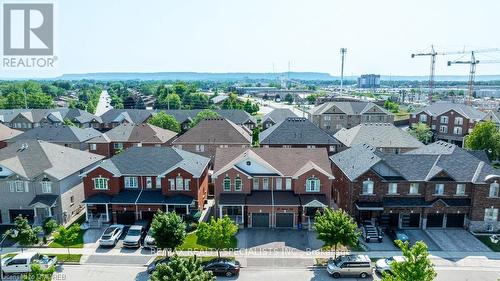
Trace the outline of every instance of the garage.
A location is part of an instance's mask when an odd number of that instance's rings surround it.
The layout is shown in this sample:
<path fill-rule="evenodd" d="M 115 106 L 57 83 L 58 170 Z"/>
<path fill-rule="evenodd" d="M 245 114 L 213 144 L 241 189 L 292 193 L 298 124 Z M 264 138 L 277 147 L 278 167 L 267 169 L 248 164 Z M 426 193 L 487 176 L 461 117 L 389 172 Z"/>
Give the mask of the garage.
<path fill-rule="evenodd" d="M 276 227 L 281 228 L 293 228 L 294 216 L 294 214 L 292 213 L 277 213 L 275 214 L 276 218 Z"/>
<path fill-rule="evenodd" d="M 20 215 L 28 220 L 29 223 L 34 223 L 34 210 L 32 209 L 17 209 L 13 210 L 9 210 L 9 212 L 10 222 L 13 224 L 15 220 L 15 218 L 19 216 Z"/>
<path fill-rule="evenodd" d="M 142 220 L 151 221 L 152 221 L 154 216 L 157 213 L 153 211 L 143 211 L 141 212 Z"/>
<path fill-rule="evenodd" d="M 268 228 L 269 226 L 269 213 L 252 213 L 252 227 L 264 227 Z"/>
<path fill-rule="evenodd" d="M 429 228 L 430 227 L 441 227 L 443 226 L 443 222 L 444 214 L 428 214 L 427 217 L 427 225 L 425 225 Z"/>
<path fill-rule="evenodd" d="M 136 220 L 135 216 L 135 212 L 120 212 L 122 213 L 117 213 L 116 218 L 116 222 L 117 224 L 132 225 L 134 224 Z"/>
<path fill-rule="evenodd" d="M 411 214 L 401 214 L 401 224 L 403 228 L 416 228 L 420 227 L 420 214 L 416 214 L 415 213 Z"/>
<path fill-rule="evenodd" d="M 464 224 L 465 216 L 465 214 L 447 214 L 447 216 L 446 227 L 450 227 L 463 228 Z"/>

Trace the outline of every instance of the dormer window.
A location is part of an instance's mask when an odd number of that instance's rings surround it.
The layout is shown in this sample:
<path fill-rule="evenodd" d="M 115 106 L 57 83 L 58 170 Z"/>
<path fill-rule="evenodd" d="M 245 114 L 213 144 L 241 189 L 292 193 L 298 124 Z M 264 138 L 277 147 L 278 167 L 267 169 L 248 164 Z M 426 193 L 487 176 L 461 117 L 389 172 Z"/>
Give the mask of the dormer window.
<path fill-rule="evenodd" d="M 99 190 L 107 190 L 108 188 L 108 179 L 106 178 L 95 178 L 94 181 L 94 189 Z"/>
<path fill-rule="evenodd" d="M 45 177 L 41 182 L 42 193 L 52 193 L 52 185 L 51 181 L 47 178 Z"/>
<path fill-rule="evenodd" d="M 363 187 L 362 194 L 365 195 L 372 195 L 373 193 L 374 186 L 374 182 L 372 180 L 368 179 L 367 180 L 363 182 Z"/>
<path fill-rule="evenodd" d="M 498 183 L 495 180 L 495 182 L 490 184 L 489 197 L 498 197 L 499 193 L 499 188 L 500 188 Z"/>
<path fill-rule="evenodd" d="M 319 179 L 315 177 L 311 177 L 306 180 L 306 191 L 309 192 L 319 192 L 320 190 L 320 183 Z"/>

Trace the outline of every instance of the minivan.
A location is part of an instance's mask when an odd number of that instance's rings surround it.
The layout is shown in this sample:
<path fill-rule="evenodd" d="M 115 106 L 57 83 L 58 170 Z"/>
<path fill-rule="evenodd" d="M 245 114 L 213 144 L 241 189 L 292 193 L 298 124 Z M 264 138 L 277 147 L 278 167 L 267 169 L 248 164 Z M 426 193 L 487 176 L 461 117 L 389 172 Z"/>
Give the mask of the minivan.
<path fill-rule="evenodd" d="M 371 264 L 370 259 L 367 255 L 341 255 L 334 259 L 330 259 L 327 266 L 327 270 L 330 275 L 335 278 L 344 277 L 356 277 L 365 278 L 372 275 L 372 268 Z"/>

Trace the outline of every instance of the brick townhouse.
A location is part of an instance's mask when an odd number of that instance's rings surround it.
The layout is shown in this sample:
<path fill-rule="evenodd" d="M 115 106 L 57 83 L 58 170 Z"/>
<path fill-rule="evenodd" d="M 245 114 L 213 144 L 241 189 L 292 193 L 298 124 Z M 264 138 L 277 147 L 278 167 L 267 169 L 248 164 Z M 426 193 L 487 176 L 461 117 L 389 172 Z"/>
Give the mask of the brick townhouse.
<path fill-rule="evenodd" d="M 218 148 L 216 154 L 213 177 L 216 203 L 215 210 L 217 216 L 228 215 L 242 226 L 248 227 L 295 228 L 301 226 L 305 228 L 310 226 L 316 212 L 330 207 L 333 176 L 331 172 L 327 151 L 323 149 L 285 148 L 238 148 Z"/>
<path fill-rule="evenodd" d="M 499 187 L 500 173 L 492 168 L 483 152 L 469 152 L 455 145 L 440 141 L 403 154 L 384 154 L 372 146 L 365 144 L 358 145 L 330 157 L 335 178 L 334 187 L 334 197 L 338 206 L 346 210 L 359 221 L 371 220 L 382 226 L 406 228 L 456 227 L 477 230 L 500 230 L 498 211 L 500 207 Z"/>
<path fill-rule="evenodd" d="M 131 224 L 140 219 L 151 219 L 156 210 L 174 211 L 180 214 L 190 214 L 202 209 L 207 196 L 208 188 L 208 167 L 209 159 L 183 150 L 169 147 L 133 147 L 109 159 L 104 160 L 100 165 L 85 173 L 83 178 L 85 198 L 84 202 L 87 212 L 87 220 L 93 220 L 100 217 L 103 221 L 112 221 L 118 223 Z"/>

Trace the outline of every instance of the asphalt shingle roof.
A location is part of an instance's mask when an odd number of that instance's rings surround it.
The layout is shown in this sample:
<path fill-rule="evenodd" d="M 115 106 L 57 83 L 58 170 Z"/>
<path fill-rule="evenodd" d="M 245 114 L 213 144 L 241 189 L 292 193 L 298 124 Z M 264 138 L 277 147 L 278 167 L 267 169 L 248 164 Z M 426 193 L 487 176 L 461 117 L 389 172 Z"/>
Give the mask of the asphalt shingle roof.
<path fill-rule="evenodd" d="M 167 142 L 175 137 L 178 133 L 149 124 L 145 123 L 139 124 L 134 124 L 124 123 L 108 131 L 104 134 L 100 136 L 91 139 L 87 142 L 94 143 L 126 142 L 145 143 L 155 143 L 162 144 Z"/>
<path fill-rule="evenodd" d="M 275 191 L 271 196 L 271 191 L 252 191 L 252 194 L 247 195 L 246 200 L 246 205 L 262 205 L 266 206 L 277 205 L 300 205 L 300 198 L 291 191 Z M 274 204 L 272 203 L 274 199 Z"/>
<path fill-rule="evenodd" d="M 256 119 L 244 110 L 226 109 L 227 110 L 213 110 L 217 113 L 222 117 L 229 120 L 234 123 L 240 125 L 245 123 L 250 120 L 252 122 L 256 123 Z M 193 109 L 189 110 L 161 110 L 168 114 L 173 116 L 179 123 L 188 122 L 192 121 L 196 116 L 202 109 Z"/>
<path fill-rule="evenodd" d="M 81 143 L 91 139 L 103 135 L 100 132 L 92 128 L 79 128 L 74 126 L 58 125 L 45 125 L 47 126 L 42 126 L 31 129 L 9 140 L 9 142 L 13 142 L 31 139 L 43 140 L 43 141 L 59 143 Z"/>
<path fill-rule="evenodd" d="M 8 140 L 14 137 L 23 133 L 23 132 L 18 130 L 12 129 L 0 123 L 0 141 L 3 141 Z"/>
<path fill-rule="evenodd" d="M 110 109 L 100 116 L 103 123 L 111 123 L 121 116 L 130 123 L 138 124 L 143 123 L 154 114 L 154 111 L 149 110 L 135 109 Z"/>
<path fill-rule="evenodd" d="M 275 124 L 286 120 L 287 118 L 292 117 L 299 117 L 291 110 L 287 108 L 276 108 L 267 114 L 263 116 L 262 121 L 263 122 L 264 122 L 269 119 L 273 121 Z"/>
<path fill-rule="evenodd" d="M 482 120 L 486 114 L 486 113 L 480 111 L 470 106 L 463 104 L 454 103 L 446 102 L 436 102 L 415 112 L 414 114 L 417 114 L 421 112 L 426 112 L 433 116 L 437 116 L 442 114 L 448 111 L 453 110 L 457 112 L 467 118 L 475 120 Z"/>
<path fill-rule="evenodd" d="M 86 111 L 74 108 L 57 108 L 55 109 L 12 109 L 0 110 L 0 122 L 10 122 L 16 117 L 21 114 L 31 121 L 37 123 L 46 118 L 50 119 L 56 122 L 61 122 L 65 119 L 69 119 L 73 122 L 83 123 L 87 123 L 95 120 L 100 123 L 101 121 L 100 117 L 98 117 Z"/>
<path fill-rule="evenodd" d="M 175 144 L 243 144 L 247 145 L 251 144 L 252 138 L 246 130 L 232 122 L 223 118 L 215 118 L 211 119 L 206 119 L 202 121 L 172 142 Z"/>
<path fill-rule="evenodd" d="M 260 133 L 259 137 L 261 145 L 270 144 L 293 144 L 314 145 L 318 144 L 335 145 L 340 143 L 336 139 L 321 129 L 305 118 L 294 117 L 289 117 L 283 121 Z"/>
<path fill-rule="evenodd" d="M 378 148 L 416 148 L 425 146 L 421 142 L 406 132 L 389 123 L 362 123 L 350 129 L 346 129 L 344 128 L 338 131 L 334 136 L 334 137 L 348 147 L 351 147 L 355 145 L 365 143 Z"/>
<path fill-rule="evenodd" d="M 333 106 L 335 106 L 341 110 L 344 113 L 348 115 L 359 115 L 365 113 L 372 108 L 375 107 L 383 112 L 388 115 L 393 115 L 383 108 L 375 104 L 370 102 L 358 101 L 337 101 L 335 102 L 327 102 L 315 107 L 308 112 L 312 114 L 317 115 L 322 114 L 327 111 Z"/>

